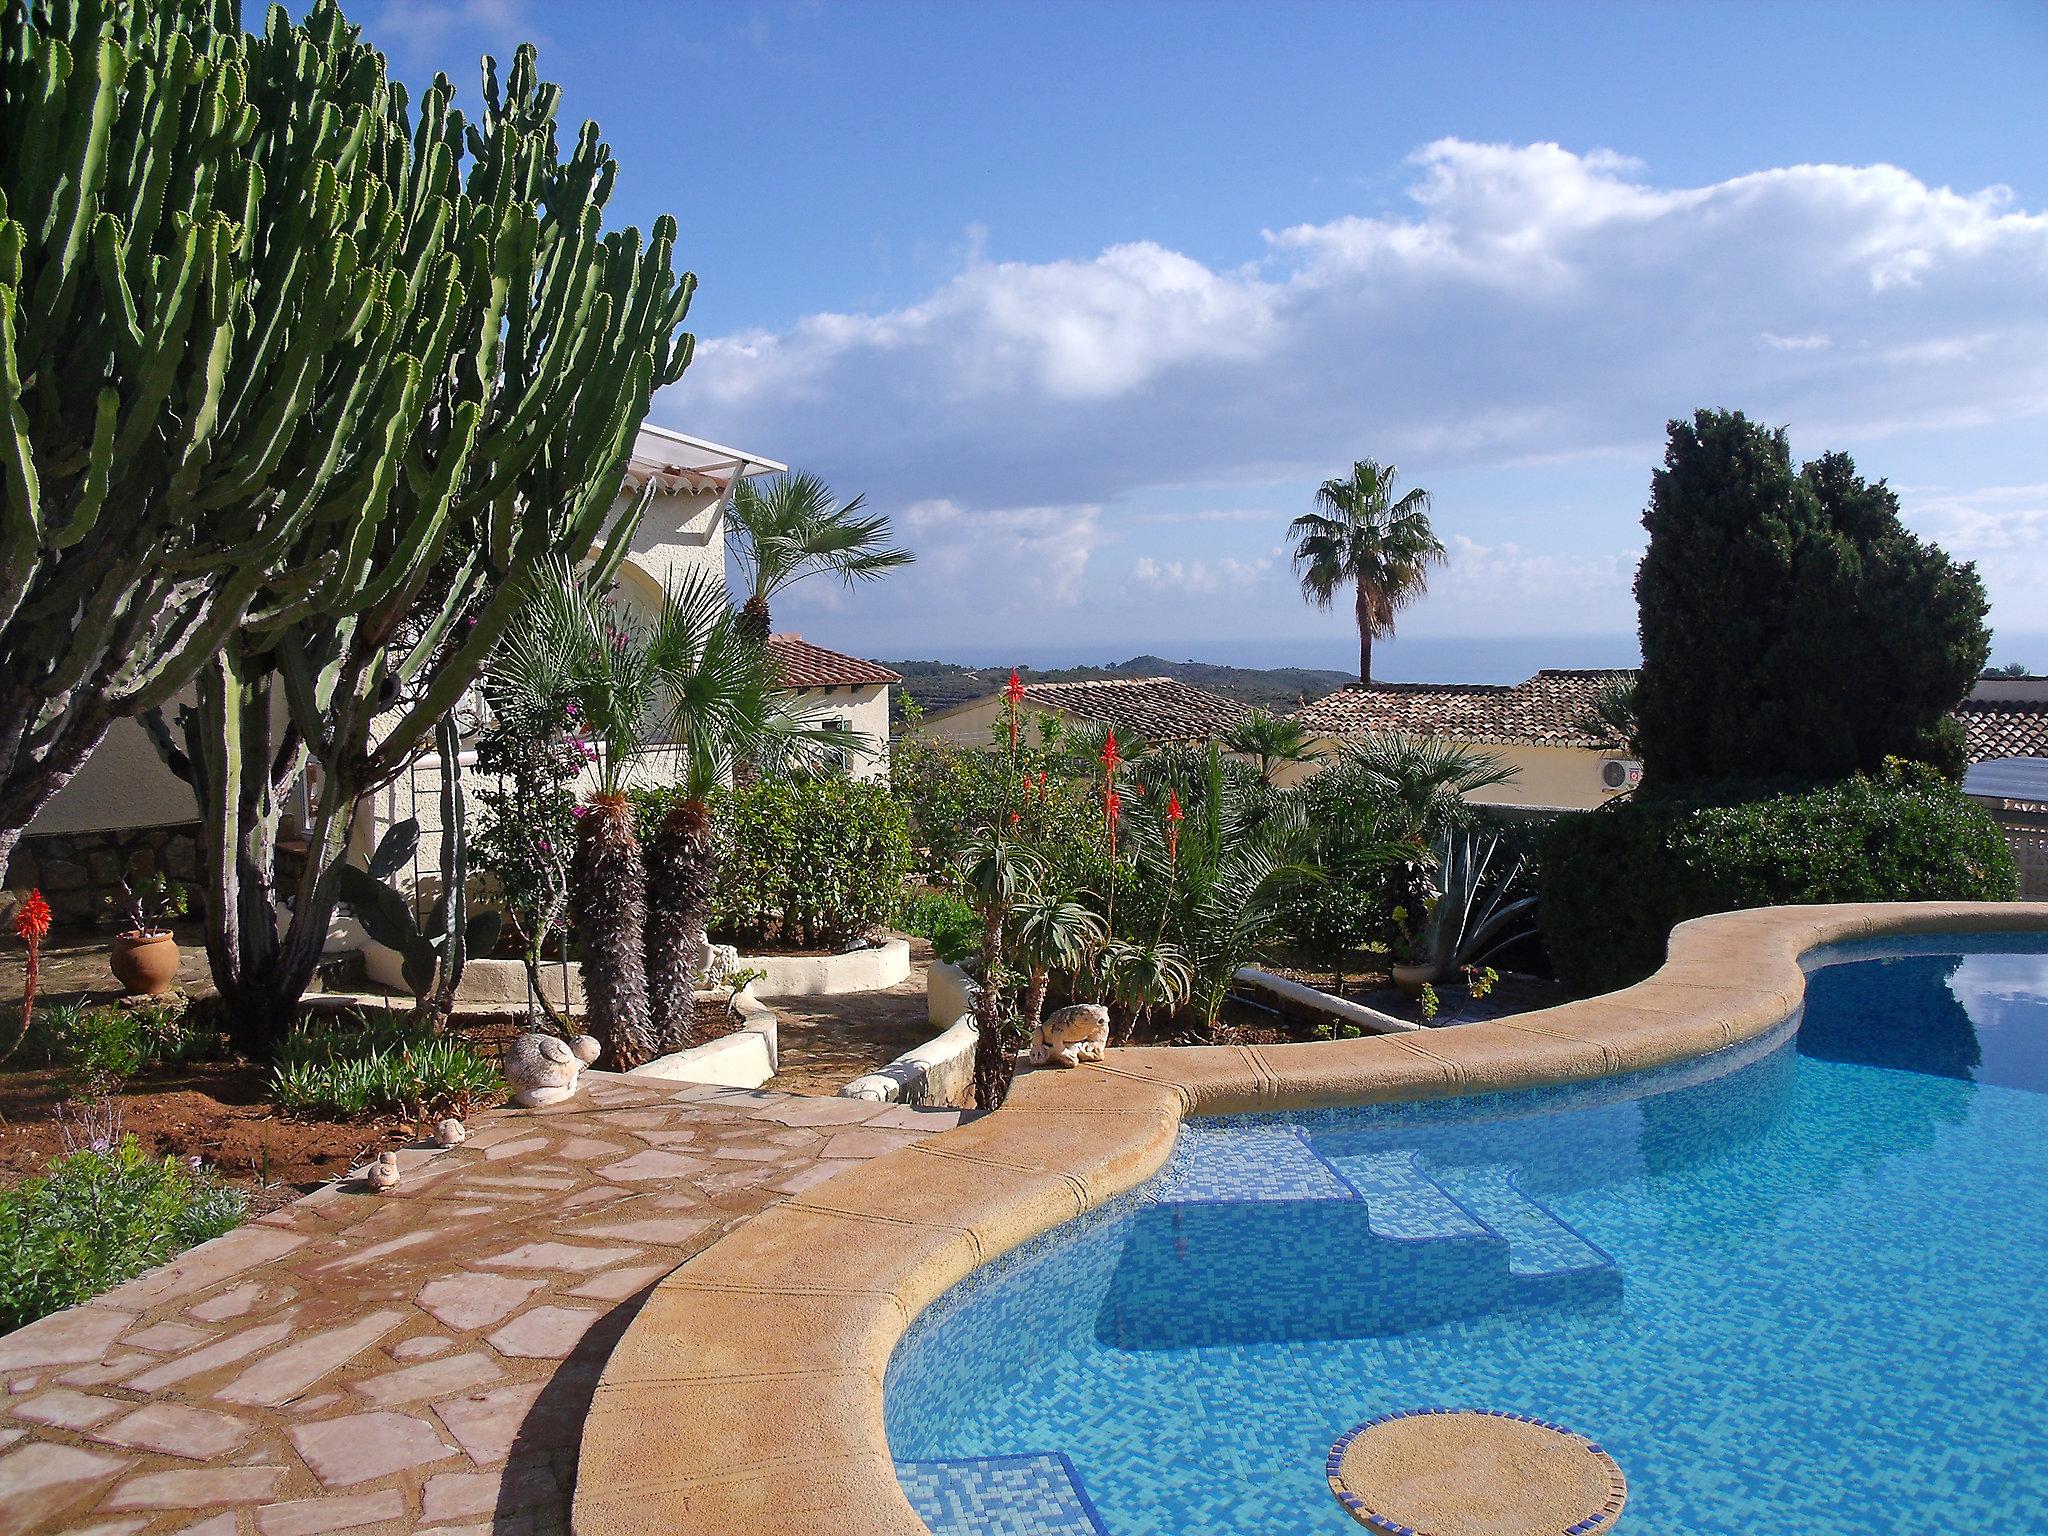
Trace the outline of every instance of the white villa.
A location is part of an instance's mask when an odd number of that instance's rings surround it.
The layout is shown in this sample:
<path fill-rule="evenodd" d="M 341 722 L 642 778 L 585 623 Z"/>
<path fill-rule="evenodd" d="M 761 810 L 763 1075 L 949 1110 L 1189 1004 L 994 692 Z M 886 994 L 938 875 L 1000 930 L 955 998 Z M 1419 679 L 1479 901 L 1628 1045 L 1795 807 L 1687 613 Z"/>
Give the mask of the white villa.
<path fill-rule="evenodd" d="M 140 724 L 121 720 L 92 757 L 31 824 L 6 875 L 9 887 L 40 886 L 63 922 L 99 917 L 134 854 L 146 850 L 174 879 L 194 876 L 193 792 L 164 765 Z M 641 428 L 615 510 L 622 510 L 651 483 L 656 487 L 618 575 L 620 595 L 650 613 L 659 607 L 666 585 L 700 569 L 725 577 L 726 508 L 741 480 L 781 472 L 788 466 L 766 457 L 651 425 Z M 887 776 L 888 689 L 899 677 L 873 664 L 780 634 L 769 643 L 794 693 L 820 723 L 849 732 L 844 766 L 855 778 Z M 416 801 L 429 834 L 438 776 L 431 757 L 416 774 L 377 794 L 357 840 L 373 840 L 380 828 L 411 813 Z"/>

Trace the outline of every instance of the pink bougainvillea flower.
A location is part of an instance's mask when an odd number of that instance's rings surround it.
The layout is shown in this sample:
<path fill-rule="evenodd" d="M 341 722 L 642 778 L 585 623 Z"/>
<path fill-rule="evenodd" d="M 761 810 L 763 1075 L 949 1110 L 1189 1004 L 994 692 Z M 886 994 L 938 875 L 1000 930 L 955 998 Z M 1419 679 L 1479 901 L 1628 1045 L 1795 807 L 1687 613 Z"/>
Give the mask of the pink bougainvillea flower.
<path fill-rule="evenodd" d="M 572 805 L 571 812 L 572 816 L 579 818 L 583 817 L 588 811 L 588 806 L 582 804 Z"/>

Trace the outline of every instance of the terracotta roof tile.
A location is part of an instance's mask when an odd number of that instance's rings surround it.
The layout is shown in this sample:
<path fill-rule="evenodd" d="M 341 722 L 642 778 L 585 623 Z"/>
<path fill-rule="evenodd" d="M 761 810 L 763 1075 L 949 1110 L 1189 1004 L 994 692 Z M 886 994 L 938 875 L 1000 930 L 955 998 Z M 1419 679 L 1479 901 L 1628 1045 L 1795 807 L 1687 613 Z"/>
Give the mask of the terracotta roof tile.
<path fill-rule="evenodd" d="M 2048 702 L 1971 699 L 1960 705 L 1954 713 L 1965 728 L 1968 761 L 1973 764 L 1993 759 L 2017 757 L 2048 757 Z"/>
<path fill-rule="evenodd" d="M 1046 708 L 1139 734 L 1154 741 L 1193 741 L 1231 730 L 1246 714 L 1246 705 L 1199 689 L 1179 680 L 1163 677 L 1123 678 L 1068 682 L 1036 682 L 1025 685 L 1026 707 Z"/>
<path fill-rule="evenodd" d="M 1598 720 L 1593 708 L 1605 688 L 1634 678 L 1632 669 L 1549 669 L 1515 685 L 1396 684 L 1351 685 L 1296 712 L 1294 718 L 1315 733 L 1339 738 L 1370 733 L 1432 736 L 1485 745 L 1542 745 L 1618 751 L 1621 740 Z"/>
<path fill-rule="evenodd" d="M 900 675 L 874 662 L 842 654 L 808 643 L 798 635 L 781 634 L 769 636 L 767 647 L 785 686 L 795 689 L 842 685 L 869 685 L 901 682 Z"/>

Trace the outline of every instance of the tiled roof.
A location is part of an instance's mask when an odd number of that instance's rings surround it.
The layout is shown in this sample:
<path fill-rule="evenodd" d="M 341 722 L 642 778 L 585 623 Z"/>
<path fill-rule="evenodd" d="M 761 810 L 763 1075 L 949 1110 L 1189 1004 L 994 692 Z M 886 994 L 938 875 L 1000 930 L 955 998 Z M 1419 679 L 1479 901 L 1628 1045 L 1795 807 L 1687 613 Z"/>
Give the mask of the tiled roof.
<path fill-rule="evenodd" d="M 2017 757 L 2048 757 L 2048 702 L 1968 699 L 1954 711 L 1965 729 L 1968 761 L 1973 764 L 1988 760 Z"/>
<path fill-rule="evenodd" d="M 1177 679 L 1162 677 L 1026 683 L 1026 707 L 1036 706 L 1134 732 L 1154 741 L 1198 741 L 1232 729 L 1246 714 L 1245 705 L 1194 687 Z"/>
<path fill-rule="evenodd" d="M 1433 737 L 1486 745 L 1541 745 L 1595 749 L 1620 749 L 1620 739 L 1597 719 L 1594 705 L 1604 690 L 1636 675 L 1629 669 L 1549 669 L 1515 685 L 1357 683 L 1299 709 L 1293 717 L 1315 734 L 1341 738 L 1370 732 Z"/>
<path fill-rule="evenodd" d="M 874 662 L 842 654 L 811 644 L 791 633 L 769 636 L 767 647 L 785 686 L 794 689 L 844 685 L 869 685 L 901 682 L 900 675 Z"/>

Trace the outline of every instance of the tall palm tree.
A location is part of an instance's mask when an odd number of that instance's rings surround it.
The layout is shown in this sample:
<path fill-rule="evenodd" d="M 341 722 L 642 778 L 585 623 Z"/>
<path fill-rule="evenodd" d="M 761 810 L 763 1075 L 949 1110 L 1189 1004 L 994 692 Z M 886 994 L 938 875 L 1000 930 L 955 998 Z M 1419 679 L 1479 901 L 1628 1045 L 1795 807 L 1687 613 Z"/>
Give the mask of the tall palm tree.
<path fill-rule="evenodd" d="M 889 544 L 891 529 L 886 516 L 859 516 L 864 498 L 859 494 L 842 506 L 820 479 L 804 473 L 777 475 L 761 485 L 743 479 L 735 490 L 727 525 L 728 542 L 747 594 L 741 611 L 749 634 L 764 641 L 771 631 L 771 602 L 781 591 L 814 574 L 831 573 L 849 586 L 914 562 L 911 551 Z"/>
<path fill-rule="evenodd" d="M 1257 759 L 1261 777 L 1271 784 L 1283 765 L 1312 763 L 1320 760 L 1321 754 L 1313 749 L 1311 734 L 1294 719 L 1253 707 L 1223 738 L 1224 748 L 1238 755 Z"/>
<path fill-rule="evenodd" d="M 1445 550 L 1429 523 L 1430 493 L 1418 487 L 1397 496 L 1398 470 L 1368 458 L 1355 463 L 1348 478 L 1326 480 L 1316 494 L 1318 510 L 1295 518 L 1287 532 L 1295 544 L 1293 563 L 1307 600 L 1326 610 L 1346 584 L 1352 585 L 1360 646 L 1360 682 L 1370 684 L 1373 639 L 1392 634 L 1397 611 L 1425 591 L 1429 567 L 1444 560 Z"/>

